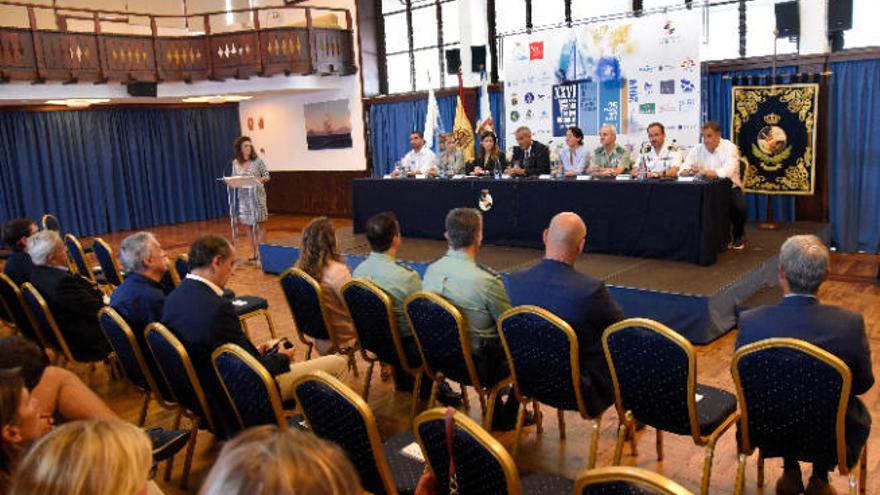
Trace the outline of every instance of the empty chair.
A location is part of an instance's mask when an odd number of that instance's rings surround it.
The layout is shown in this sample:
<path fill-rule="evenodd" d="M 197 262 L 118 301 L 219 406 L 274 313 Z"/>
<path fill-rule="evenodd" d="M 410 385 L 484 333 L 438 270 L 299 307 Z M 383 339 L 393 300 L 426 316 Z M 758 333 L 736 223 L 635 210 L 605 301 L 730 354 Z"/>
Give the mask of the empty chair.
<path fill-rule="evenodd" d="M 412 415 L 414 415 L 417 404 L 422 375 L 421 365 L 414 366 L 407 360 L 395 318 L 391 299 L 381 288 L 364 279 L 354 279 L 343 286 L 342 295 L 355 327 L 363 358 L 370 363 L 366 376 L 363 398 L 368 400 L 370 386 L 374 365 L 377 360 L 401 368 L 416 379 L 413 390 L 413 400 Z"/>
<path fill-rule="evenodd" d="M 589 451 L 588 468 L 594 467 L 598 445 L 601 413 L 594 419 L 587 409 L 581 385 L 578 339 L 570 325 L 550 312 L 535 306 L 520 306 L 507 311 L 499 317 L 498 328 L 513 379 L 515 397 L 525 406 L 531 399 L 557 408 L 560 438 L 565 437 L 565 426 L 563 412 L 567 410 L 578 412 L 583 418 L 593 420 L 591 442 Z M 517 454 L 522 426 L 524 406 L 517 418 L 516 438 L 513 453 Z M 540 432 L 542 417 L 535 418 Z"/>
<path fill-rule="evenodd" d="M 50 230 L 60 232 L 61 228 L 59 220 L 52 214 L 46 213 L 41 218 L 40 222 L 42 230 Z"/>
<path fill-rule="evenodd" d="M 121 285 L 124 277 L 123 273 L 119 265 L 119 262 L 112 249 L 107 242 L 100 238 L 96 238 L 93 243 L 93 252 L 101 268 L 102 273 L 109 284 L 114 287 Z"/>
<path fill-rule="evenodd" d="M 656 444 L 658 461 L 663 459 L 662 431 L 690 436 L 696 445 L 706 447 L 701 487 L 702 495 L 708 494 L 714 450 L 718 438 L 737 420 L 736 397 L 728 391 L 696 383 L 696 360 L 691 343 L 674 331 L 655 321 L 642 318 L 632 318 L 616 323 L 605 330 L 602 341 L 614 385 L 617 412 L 621 419 L 613 465 L 620 463 L 626 427 L 630 430 L 633 451 L 635 455 L 635 419 L 656 428 Z"/>
<path fill-rule="evenodd" d="M 7 311 L 9 318 L 15 329 L 19 331 L 21 335 L 36 342 L 45 349 L 51 348 L 50 341 L 43 335 L 40 327 L 35 323 L 26 306 L 20 289 L 7 275 L 0 273 L 0 300 Z"/>
<path fill-rule="evenodd" d="M 97 277 L 93 269 L 89 267 L 86 258 L 86 252 L 78 239 L 73 235 L 68 233 L 64 237 L 64 242 L 67 249 L 68 256 L 72 270 L 84 277 L 94 284 L 99 285 L 106 285 L 107 281 L 104 277 Z"/>
<path fill-rule="evenodd" d="M 364 489 L 370 493 L 394 495 L 413 492 L 423 471 L 421 463 L 402 454 L 401 449 L 413 442 L 413 436 L 409 432 L 393 437 L 383 444 L 372 411 L 362 398 L 340 381 L 325 373 L 318 371 L 303 376 L 294 382 L 294 395 L 311 430 L 317 435 L 341 446 L 346 452 L 358 471 Z"/>
<path fill-rule="evenodd" d="M 782 452 L 798 452 L 798 459 L 828 465 L 836 463 L 840 474 L 849 476 L 849 494 L 866 493 L 866 445 L 851 451 L 846 444 L 846 413 L 852 385 L 852 372 L 841 359 L 813 344 L 792 338 L 771 338 L 743 346 L 733 356 L 731 370 L 736 387 L 741 415 L 738 425 L 741 438 L 735 493 L 743 494 L 746 457 L 759 448 L 758 471 L 758 487 L 763 485 L 763 459 L 765 455 L 775 456 Z"/>
<path fill-rule="evenodd" d="M 443 494 L 448 492 L 446 487 L 450 487 L 450 455 L 454 461 L 455 471 L 454 481 L 459 495 L 491 495 L 552 494 L 571 493 L 574 485 L 573 481 L 561 476 L 543 473 L 537 473 L 520 476 L 511 456 L 497 440 L 466 415 L 451 408 L 434 408 L 421 413 L 414 421 L 414 430 L 416 438 L 429 468 L 436 478 Z M 453 438 L 453 444 L 449 445 L 448 438 Z"/>
<path fill-rule="evenodd" d="M 426 291 L 421 291 L 410 296 L 405 303 L 405 310 L 421 354 L 425 373 L 433 382 L 432 392 L 428 407 L 433 407 L 440 385 L 446 377 L 465 386 L 473 386 L 479 397 L 484 419 L 484 426 L 490 429 L 493 416 L 496 397 L 502 388 L 512 383 L 509 376 L 495 384 L 482 384 L 473 358 L 469 334 L 458 309 L 440 296 Z"/>
<path fill-rule="evenodd" d="M 690 491 L 678 484 L 656 473 L 635 467 L 612 466 L 586 470 L 576 479 L 574 494 L 579 495 L 692 495 Z"/>

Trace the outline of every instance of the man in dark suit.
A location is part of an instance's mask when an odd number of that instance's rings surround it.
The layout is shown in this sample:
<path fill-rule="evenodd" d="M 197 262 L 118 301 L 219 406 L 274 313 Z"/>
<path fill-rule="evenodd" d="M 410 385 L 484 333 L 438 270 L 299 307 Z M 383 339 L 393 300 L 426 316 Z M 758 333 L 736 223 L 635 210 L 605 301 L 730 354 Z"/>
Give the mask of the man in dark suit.
<path fill-rule="evenodd" d="M 35 266 L 31 275 L 31 282 L 46 301 L 68 344 L 75 359 L 82 361 L 98 361 L 104 359 L 109 355 L 111 348 L 99 326 L 97 313 L 104 305 L 104 297 L 101 291 L 85 278 L 70 272 L 66 263 L 67 257 L 65 245 L 56 231 L 41 231 L 29 237 L 27 243 L 27 249 Z"/>
<path fill-rule="evenodd" d="M 534 305 L 546 309 L 569 323 L 577 336 L 582 389 L 587 408 L 591 415 L 597 416 L 614 402 L 613 384 L 601 344 L 601 336 L 606 327 L 623 319 L 624 315 L 602 281 L 575 270 L 574 264 L 585 245 L 586 227 L 582 219 L 575 213 L 564 212 L 556 215 L 544 232 L 545 256 L 540 263 L 530 268 L 515 272 L 510 276 L 509 293 L 513 306 Z"/>
<path fill-rule="evenodd" d="M 27 251 L 27 241 L 28 237 L 38 232 L 37 224 L 32 220 L 25 218 L 18 218 L 8 221 L 3 228 L 3 240 L 12 251 L 3 269 L 4 274 L 10 277 L 16 284 L 20 286 L 25 282 L 30 281 L 30 277 L 34 266 L 30 256 Z"/>
<path fill-rule="evenodd" d="M 862 315 L 839 307 L 821 304 L 817 298 L 817 293 L 828 272 L 829 252 L 820 239 L 810 235 L 791 236 L 782 246 L 780 252 L 779 280 L 785 297 L 778 305 L 760 307 L 742 313 L 739 322 L 739 331 L 736 348 L 765 339 L 781 337 L 797 338 L 812 343 L 838 357 L 846 363 L 852 374 L 852 388 L 846 416 L 846 441 L 848 453 L 857 455 L 867 439 L 871 424 L 871 417 L 864 404 L 856 396 L 866 393 L 874 383 L 870 354 Z M 795 455 L 784 455 L 784 474 L 777 482 L 776 493 L 781 495 L 805 493 L 798 460 Z M 828 471 L 834 467 L 836 455 L 830 451 L 828 465 L 813 464 L 813 472 L 805 491 L 808 495 L 836 493 L 828 483 Z"/>
<path fill-rule="evenodd" d="M 513 168 L 510 172 L 511 175 L 537 176 L 541 174 L 550 174 L 550 163 L 549 150 L 547 146 L 539 142 L 533 140 L 531 131 L 527 126 L 522 126 L 515 131 L 516 140 L 518 145 L 513 148 L 512 157 Z"/>
<path fill-rule="evenodd" d="M 290 366 L 294 359 L 294 348 L 279 346 L 277 352 L 267 352 L 272 344 L 268 342 L 256 347 L 245 336 L 231 300 L 223 297 L 223 290 L 233 271 L 236 259 L 236 250 L 225 238 L 206 234 L 190 245 L 189 256 L 190 273 L 166 298 L 161 320 L 181 342 L 187 351 L 217 420 L 224 421 L 227 426 L 235 424 L 234 415 L 229 407 L 224 391 L 214 371 L 211 359 L 212 352 L 224 344 L 231 343 L 237 345 L 256 358 L 277 381 L 283 400 L 293 398 L 292 384 L 295 379 L 311 371 L 322 370 L 344 381 L 347 377 L 347 361 L 339 355 L 324 356 Z"/>

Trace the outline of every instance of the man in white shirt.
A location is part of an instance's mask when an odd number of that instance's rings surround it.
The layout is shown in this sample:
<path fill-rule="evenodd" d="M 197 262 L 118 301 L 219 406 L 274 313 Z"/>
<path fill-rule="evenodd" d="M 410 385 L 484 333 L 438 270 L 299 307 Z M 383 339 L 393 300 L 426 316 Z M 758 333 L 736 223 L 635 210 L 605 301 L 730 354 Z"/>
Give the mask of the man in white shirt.
<path fill-rule="evenodd" d="M 654 122 L 649 125 L 647 130 L 650 146 L 647 150 L 643 150 L 639 157 L 638 167 L 645 167 L 648 176 L 654 178 L 666 176 L 676 178 L 682 159 L 677 147 L 666 143 L 665 138 L 665 128 L 660 122 Z M 634 167 L 634 172 L 638 169 Z"/>
<path fill-rule="evenodd" d="M 738 250 L 744 248 L 743 234 L 747 213 L 746 203 L 743 193 L 738 148 L 731 141 L 721 138 L 720 126 L 717 122 L 709 121 L 701 127 L 702 144 L 691 149 L 682 167 L 682 175 L 697 175 L 708 178 L 730 178 L 733 188 L 731 198 L 730 213 L 733 232 L 733 248 Z"/>
<path fill-rule="evenodd" d="M 410 142 L 412 149 L 401 159 L 401 164 L 405 173 L 410 174 L 431 174 L 436 172 L 436 157 L 432 150 L 424 146 L 425 142 L 422 132 L 414 131 L 410 135 Z"/>

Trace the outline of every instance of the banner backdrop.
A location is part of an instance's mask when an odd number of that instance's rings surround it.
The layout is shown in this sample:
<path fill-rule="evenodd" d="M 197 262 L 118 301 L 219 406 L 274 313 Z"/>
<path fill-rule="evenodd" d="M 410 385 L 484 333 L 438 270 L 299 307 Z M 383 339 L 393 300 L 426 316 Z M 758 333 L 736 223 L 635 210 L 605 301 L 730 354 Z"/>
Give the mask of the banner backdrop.
<path fill-rule="evenodd" d="M 732 88 L 732 108 L 731 131 L 732 141 L 740 148 L 740 155 L 747 164 L 744 183 L 746 192 L 772 194 L 812 195 L 814 191 L 817 112 L 819 84 L 790 84 L 770 86 L 736 86 Z"/>
<path fill-rule="evenodd" d="M 505 37 L 503 42 L 506 124 L 509 147 L 515 143 L 514 130 L 524 125 L 531 128 L 537 140 L 561 144 L 566 128 L 575 125 L 582 129 L 590 146 L 596 146 L 599 128 L 605 124 L 613 124 L 617 129 L 621 144 L 636 145 L 646 140 L 646 127 L 657 120 L 666 126 L 668 140 L 676 140 L 679 145 L 692 146 L 698 143 L 700 116 L 700 69 L 698 56 L 702 22 L 698 10 L 681 11 L 596 23 L 571 28 L 563 27 L 535 33 Z"/>

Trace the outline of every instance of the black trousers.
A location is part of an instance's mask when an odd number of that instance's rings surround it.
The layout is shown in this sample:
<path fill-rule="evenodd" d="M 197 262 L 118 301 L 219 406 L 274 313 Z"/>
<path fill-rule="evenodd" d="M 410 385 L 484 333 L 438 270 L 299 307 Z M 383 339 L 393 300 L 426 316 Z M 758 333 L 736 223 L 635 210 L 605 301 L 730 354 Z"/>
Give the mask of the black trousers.
<path fill-rule="evenodd" d="M 744 232 L 745 224 L 747 220 L 747 209 L 746 200 L 743 192 L 740 187 L 734 187 L 731 192 L 730 218 L 733 234 L 733 240 L 736 241 L 742 239 Z"/>

